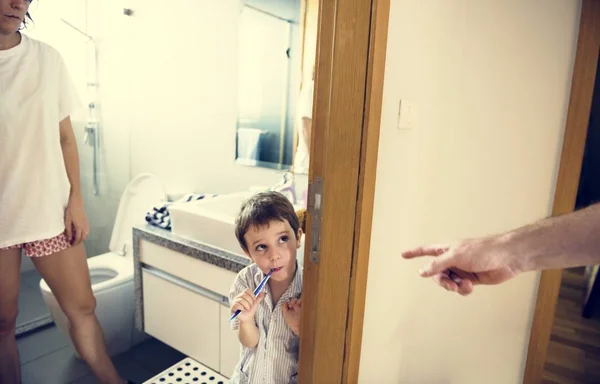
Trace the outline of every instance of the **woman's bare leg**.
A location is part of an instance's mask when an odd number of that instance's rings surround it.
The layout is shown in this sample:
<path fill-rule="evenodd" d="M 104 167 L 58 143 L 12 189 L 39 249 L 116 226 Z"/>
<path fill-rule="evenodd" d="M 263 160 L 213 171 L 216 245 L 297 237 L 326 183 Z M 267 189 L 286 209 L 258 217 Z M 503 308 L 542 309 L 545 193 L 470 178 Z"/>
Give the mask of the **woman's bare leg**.
<path fill-rule="evenodd" d="M 0 251 L 0 383 L 21 383 L 19 357 L 15 337 L 16 320 L 18 312 L 18 300 L 20 281 L 21 249 L 12 249 Z"/>
<path fill-rule="evenodd" d="M 62 310 L 70 321 L 70 334 L 77 351 L 82 358 L 90 367 L 93 373 L 101 383 L 112 384 L 117 384 L 127 383 L 118 374 L 107 352 L 103 334 L 95 314 L 96 301 L 92 291 L 85 251 L 82 243 L 51 255 L 32 259 L 40 274 L 50 287 Z"/>

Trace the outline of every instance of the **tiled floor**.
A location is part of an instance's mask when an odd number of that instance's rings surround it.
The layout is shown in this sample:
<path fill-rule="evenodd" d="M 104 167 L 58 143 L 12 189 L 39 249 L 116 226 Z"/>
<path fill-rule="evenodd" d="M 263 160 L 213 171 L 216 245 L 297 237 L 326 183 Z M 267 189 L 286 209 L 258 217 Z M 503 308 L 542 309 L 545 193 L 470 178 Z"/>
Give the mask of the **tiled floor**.
<path fill-rule="evenodd" d="M 34 332 L 21 336 L 17 340 L 21 360 L 22 374 L 22 384 L 90 384 L 97 383 L 86 364 L 76 358 L 74 352 L 67 339 L 53 324 Z M 133 348 L 129 351 L 113 358 L 116 368 L 123 377 L 136 383 L 142 383 L 169 367 L 185 358 L 184 355 L 155 339 L 149 339 Z"/>
<path fill-rule="evenodd" d="M 19 296 L 19 312 L 16 326 L 18 335 L 24 332 L 29 331 L 48 324 L 52 322 L 51 316 L 41 294 L 39 287 L 39 282 L 41 278 L 36 269 L 21 273 L 21 282 Z"/>

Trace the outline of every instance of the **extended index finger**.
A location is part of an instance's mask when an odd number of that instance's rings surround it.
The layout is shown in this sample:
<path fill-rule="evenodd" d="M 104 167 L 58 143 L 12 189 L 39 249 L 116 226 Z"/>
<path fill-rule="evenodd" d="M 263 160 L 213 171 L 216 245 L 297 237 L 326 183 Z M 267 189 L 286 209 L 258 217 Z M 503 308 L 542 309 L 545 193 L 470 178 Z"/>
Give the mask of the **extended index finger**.
<path fill-rule="evenodd" d="M 422 246 L 405 251 L 402 253 L 402 257 L 406 259 L 410 259 L 418 257 L 427 256 L 439 256 L 443 254 L 449 250 L 449 246 L 445 245 L 429 245 L 425 246 Z"/>

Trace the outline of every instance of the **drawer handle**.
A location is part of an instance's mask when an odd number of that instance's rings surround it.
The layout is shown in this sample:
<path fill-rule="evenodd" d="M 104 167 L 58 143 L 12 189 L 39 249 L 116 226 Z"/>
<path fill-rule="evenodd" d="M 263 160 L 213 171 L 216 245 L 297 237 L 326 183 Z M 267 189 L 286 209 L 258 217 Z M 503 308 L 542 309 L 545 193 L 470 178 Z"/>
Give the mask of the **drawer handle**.
<path fill-rule="evenodd" d="M 225 305 L 229 306 L 229 299 L 226 297 L 200 286 L 189 282 L 182 279 L 169 273 L 147 265 L 142 267 L 142 270 L 154 276 L 167 281 L 185 289 L 189 290 L 195 293 L 212 300 Z"/>

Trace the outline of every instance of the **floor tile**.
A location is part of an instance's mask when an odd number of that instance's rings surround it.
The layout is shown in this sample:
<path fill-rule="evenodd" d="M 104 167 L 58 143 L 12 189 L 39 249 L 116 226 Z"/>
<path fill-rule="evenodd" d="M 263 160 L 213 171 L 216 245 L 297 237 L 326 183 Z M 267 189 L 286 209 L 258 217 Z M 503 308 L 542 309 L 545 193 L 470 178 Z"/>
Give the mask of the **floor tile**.
<path fill-rule="evenodd" d="M 184 359 L 186 356 L 165 344 L 155 339 L 150 339 L 132 348 L 127 354 L 131 359 L 154 374 L 161 372 L 176 363 Z"/>
<path fill-rule="evenodd" d="M 117 370 L 122 377 L 135 383 L 141 384 L 154 376 L 154 374 L 145 369 L 125 355 L 121 355 L 113 359 L 113 362 Z M 99 384 L 98 380 L 91 373 L 71 383 L 74 384 Z"/>
<path fill-rule="evenodd" d="M 50 313 L 44 301 L 40 291 L 33 288 L 23 283 L 21 286 L 18 303 L 19 307 L 19 313 L 17 319 L 17 328 L 23 327 L 27 324 L 37 321 L 41 319 L 46 319 L 51 317 Z"/>
<path fill-rule="evenodd" d="M 129 354 L 126 353 L 121 355 L 114 358 L 113 361 L 117 370 L 121 376 L 125 379 L 130 380 L 136 383 L 142 383 L 155 375 L 155 373 L 141 366 L 140 364 L 133 360 Z"/>
<path fill-rule="evenodd" d="M 84 362 L 76 358 L 72 347 L 67 337 L 62 334 L 56 326 L 52 325 L 29 334 L 18 337 L 17 342 L 21 359 L 23 384 L 97 384 L 98 382 Z M 167 345 L 155 339 L 151 338 L 139 344 L 130 350 L 114 357 L 113 361 L 121 376 L 136 383 L 140 384 L 187 357 Z"/>
<path fill-rule="evenodd" d="M 90 373 L 88 366 L 82 361 L 76 358 L 72 347 L 67 346 L 43 356 L 26 364 L 22 365 L 22 380 L 23 384 L 63 384 L 70 383 L 87 375 Z"/>
<path fill-rule="evenodd" d="M 17 338 L 17 344 L 22 365 L 30 362 L 38 358 L 62 348 L 68 345 L 69 341 L 60 331 L 56 326 L 52 325 L 35 331 L 35 332 Z"/>
<path fill-rule="evenodd" d="M 70 383 L 71 384 L 99 384 L 99 382 L 95 377 L 94 375 L 90 373 L 82 378 L 81 378 Z"/>
<path fill-rule="evenodd" d="M 29 271 L 21 273 L 21 283 L 39 291 L 39 283 L 41 279 L 41 275 L 34 269 Z"/>

